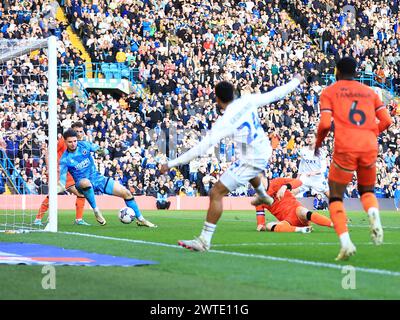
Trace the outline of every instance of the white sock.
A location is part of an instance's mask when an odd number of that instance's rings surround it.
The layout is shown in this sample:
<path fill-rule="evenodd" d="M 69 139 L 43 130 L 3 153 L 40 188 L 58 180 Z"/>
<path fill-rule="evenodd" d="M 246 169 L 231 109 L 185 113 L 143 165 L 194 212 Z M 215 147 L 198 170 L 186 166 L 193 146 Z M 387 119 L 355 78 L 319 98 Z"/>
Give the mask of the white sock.
<path fill-rule="evenodd" d="M 266 191 L 264 186 L 262 182 L 261 182 L 257 188 L 255 188 L 256 191 L 259 196 L 263 197 L 267 197 Z"/>
<path fill-rule="evenodd" d="M 295 230 L 295 232 L 304 233 L 305 233 L 307 227 L 296 227 Z"/>
<path fill-rule="evenodd" d="M 206 241 L 207 245 L 209 245 L 211 244 L 211 240 L 214 232 L 216 228 L 216 224 L 208 223 L 210 222 L 205 222 L 203 228 L 203 229 L 200 236 Z"/>
<path fill-rule="evenodd" d="M 342 247 L 347 247 L 351 242 L 351 238 L 350 240 L 349 233 L 347 232 L 345 232 L 339 236 L 340 242 Z"/>
<path fill-rule="evenodd" d="M 380 218 L 379 209 L 374 207 L 372 207 L 368 209 L 368 216 L 371 217 L 373 216 L 375 220 L 375 225 L 379 227 L 381 227 L 381 223 Z"/>

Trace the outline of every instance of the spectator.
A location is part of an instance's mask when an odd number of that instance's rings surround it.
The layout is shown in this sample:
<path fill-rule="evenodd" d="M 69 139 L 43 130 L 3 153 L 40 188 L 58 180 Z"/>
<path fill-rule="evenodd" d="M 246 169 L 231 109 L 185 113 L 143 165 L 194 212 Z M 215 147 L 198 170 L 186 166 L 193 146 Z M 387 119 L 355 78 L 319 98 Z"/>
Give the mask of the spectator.
<path fill-rule="evenodd" d="M 27 187 L 29 191 L 30 194 L 38 194 L 37 189 L 38 191 L 38 186 L 34 183 L 32 178 L 28 178 L 27 181 Z M 44 191 L 43 188 L 42 191 Z"/>
<path fill-rule="evenodd" d="M 375 189 L 374 192 L 377 198 L 385 198 L 386 196 L 385 189 L 382 183 L 378 183 L 375 185 Z"/>
<path fill-rule="evenodd" d="M 190 181 L 187 179 L 184 180 L 184 185 L 180 188 L 180 192 L 179 195 L 187 196 L 191 197 L 196 196 L 195 190 L 193 188 L 190 184 Z"/>
<path fill-rule="evenodd" d="M 165 192 L 165 190 L 161 189 L 157 194 L 157 198 L 156 205 L 159 210 L 169 209 L 171 202 L 167 200 L 168 196 Z"/>
<path fill-rule="evenodd" d="M 147 187 L 146 191 L 146 195 L 148 196 L 157 197 L 157 195 L 158 189 L 156 188 L 155 181 L 151 181 L 149 186 Z"/>
<path fill-rule="evenodd" d="M 34 181 L 37 187 L 37 193 L 43 195 L 47 195 L 49 191 L 48 181 L 46 176 L 45 175 L 40 178 Z"/>
<path fill-rule="evenodd" d="M 399 211 L 400 205 L 400 184 L 399 182 L 396 186 L 396 188 L 394 192 L 394 200 L 395 206 L 397 211 Z"/>
<path fill-rule="evenodd" d="M 321 194 L 317 193 L 314 198 L 313 204 L 313 208 L 316 210 L 327 210 L 328 206 L 326 201 L 324 201 Z"/>
<path fill-rule="evenodd" d="M 5 193 L 6 189 L 6 178 L 3 172 L 1 172 L 0 177 L 0 194 L 1 194 Z"/>

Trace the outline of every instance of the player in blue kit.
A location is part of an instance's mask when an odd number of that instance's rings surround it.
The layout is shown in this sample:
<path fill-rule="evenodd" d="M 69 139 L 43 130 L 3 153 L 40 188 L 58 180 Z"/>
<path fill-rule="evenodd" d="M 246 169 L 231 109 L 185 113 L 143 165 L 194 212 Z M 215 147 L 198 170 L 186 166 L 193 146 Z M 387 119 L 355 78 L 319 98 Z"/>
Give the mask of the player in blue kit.
<path fill-rule="evenodd" d="M 67 177 L 67 171 L 71 174 L 74 180 L 77 190 L 83 194 L 88 201 L 93 210 L 97 220 L 101 225 L 105 225 L 106 221 L 96 204 L 95 196 L 95 192 L 99 191 L 105 194 L 118 196 L 124 199 L 127 207 L 132 208 L 135 213 L 137 225 L 154 228 L 158 226 L 144 219 L 130 191 L 116 181 L 110 178 L 106 178 L 97 171 L 91 152 L 96 152 L 101 151 L 98 145 L 85 141 L 78 141 L 76 132 L 69 128 L 63 135 L 67 146 L 67 150 L 63 154 L 60 160 L 60 184 L 64 188 Z"/>

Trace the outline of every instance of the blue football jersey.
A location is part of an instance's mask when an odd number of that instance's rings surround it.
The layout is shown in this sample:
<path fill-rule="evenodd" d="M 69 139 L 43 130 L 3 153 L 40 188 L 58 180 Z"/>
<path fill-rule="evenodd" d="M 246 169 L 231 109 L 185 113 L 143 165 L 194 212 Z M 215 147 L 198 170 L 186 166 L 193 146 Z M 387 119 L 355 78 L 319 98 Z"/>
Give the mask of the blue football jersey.
<path fill-rule="evenodd" d="M 67 150 L 64 152 L 60 160 L 60 183 L 65 187 L 67 176 L 67 171 L 71 174 L 75 182 L 78 183 L 82 178 L 90 179 L 90 177 L 97 173 L 95 163 L 91 153 L 96 151 L 100 148 L 98 145 L 85 141 L 78 141 L 77 147 L 74 152 L 70 152 Z"/>

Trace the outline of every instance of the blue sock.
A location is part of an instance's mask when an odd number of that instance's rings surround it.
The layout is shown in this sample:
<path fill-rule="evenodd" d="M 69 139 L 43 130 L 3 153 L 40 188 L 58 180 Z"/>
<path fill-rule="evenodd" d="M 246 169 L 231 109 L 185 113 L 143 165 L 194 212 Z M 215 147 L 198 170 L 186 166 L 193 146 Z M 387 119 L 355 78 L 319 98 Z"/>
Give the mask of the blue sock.
<path fill-rule="evenodd" d="M 92 208 L 95 209 L 97 206 L 95 198 L 95 194 L 93 188 L 91 187 L 87 188 L 80 188 L 80 190 L 84 195 L 87 200 Z"/>
<path fill-rule="evenodd" d="M 139 209 L 137 204 L 133 198 L 129 199 L 125 199 L 125 202 L 128 207 L 134 210 L 136 218 L 139 220 L 143 220 L 143 217 Z"/>

